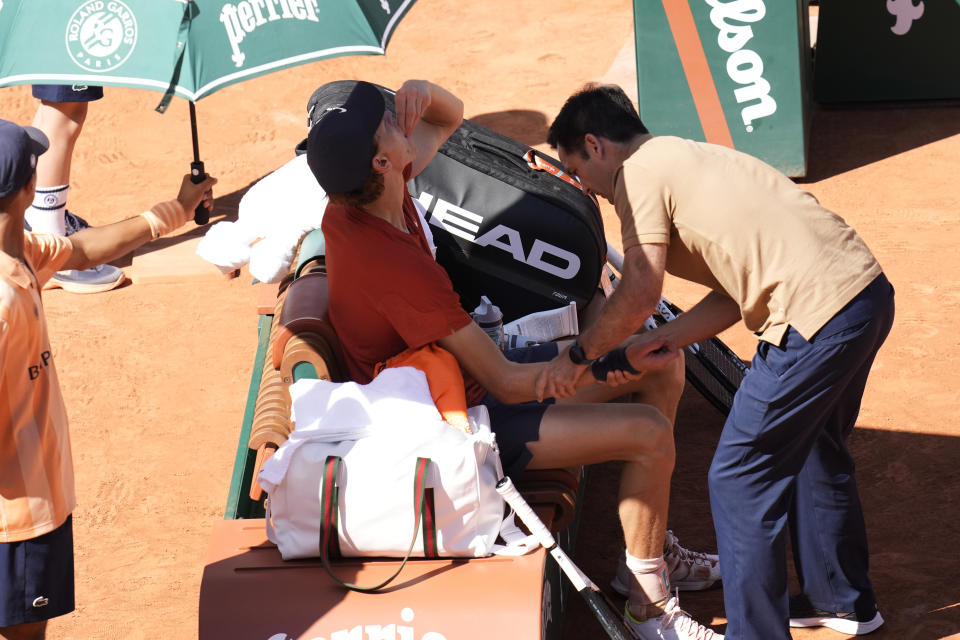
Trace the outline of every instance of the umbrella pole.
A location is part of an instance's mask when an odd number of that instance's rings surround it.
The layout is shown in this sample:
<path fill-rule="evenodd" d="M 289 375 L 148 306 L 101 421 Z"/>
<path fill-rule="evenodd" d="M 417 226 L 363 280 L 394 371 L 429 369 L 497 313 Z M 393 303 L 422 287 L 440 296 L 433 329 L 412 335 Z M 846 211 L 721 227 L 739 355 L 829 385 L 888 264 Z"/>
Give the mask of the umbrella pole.
<path fill-rule="evenodd" d="M 195 102 L 189 100 L 189 108 L 191 131 L 194 163 L 200 163 L 197 127 Z"/>
<path fill-rule="evenodd" d="M 195 101 L 189 101 L 189 107 L 193 153 L 193 160 L 190 171 L 191 181 L 196 184 L 204 181 L 207 177 L 205 171 L 203 163 L 199 157 L 199 149 L 197 129 Z M 194 220 L 196 224 L 201 225 L 206 224 L 209 220 L 209 210 L 201 204 L 195 209 L 194 216 Z"/>

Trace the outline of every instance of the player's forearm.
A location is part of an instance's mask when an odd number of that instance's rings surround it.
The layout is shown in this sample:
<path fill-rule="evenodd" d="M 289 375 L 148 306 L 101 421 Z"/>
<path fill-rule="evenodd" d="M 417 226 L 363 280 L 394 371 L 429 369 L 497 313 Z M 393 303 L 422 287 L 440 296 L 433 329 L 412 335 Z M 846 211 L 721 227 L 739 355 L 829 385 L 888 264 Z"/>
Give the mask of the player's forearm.
<path fill-rule="evenodd" d="M 546 370 L 549 363 L 518 363 L 508 362 L 505 369 L 498 374 L 485 382 L 478 380 L 485 389 L 500 401 L 509 404 L 517 404 L 530 401 L 538 400 L 538 379 Z M 581 376 L 574 385 L 578 389 L 597 382 L 588 367 L 585 367 Z"/>
<path fill-rule="evenodd" d="M 463 102 L 449 91 L 434 83 L 428 83 L 430 88 L 430 104 L 423 114 L 422 119 L 427 122 L 452 133 L 462 123 L 464 110 Z"/>

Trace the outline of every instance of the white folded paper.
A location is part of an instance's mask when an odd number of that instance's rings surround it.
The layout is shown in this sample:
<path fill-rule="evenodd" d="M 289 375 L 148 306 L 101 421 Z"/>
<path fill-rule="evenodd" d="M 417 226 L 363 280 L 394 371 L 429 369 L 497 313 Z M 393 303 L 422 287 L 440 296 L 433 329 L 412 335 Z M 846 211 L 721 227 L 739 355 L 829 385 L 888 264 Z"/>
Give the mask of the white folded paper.
<path fill-rule="evenodd" d="M 504 325 L 504 334 L 517 335 L 535 339 L 541 342 L 545 342 L 559 338 L 578 335 L 579 330 L 576 305 L 574 301 L 568 305 L 560 308 L 532 313 Z"/>

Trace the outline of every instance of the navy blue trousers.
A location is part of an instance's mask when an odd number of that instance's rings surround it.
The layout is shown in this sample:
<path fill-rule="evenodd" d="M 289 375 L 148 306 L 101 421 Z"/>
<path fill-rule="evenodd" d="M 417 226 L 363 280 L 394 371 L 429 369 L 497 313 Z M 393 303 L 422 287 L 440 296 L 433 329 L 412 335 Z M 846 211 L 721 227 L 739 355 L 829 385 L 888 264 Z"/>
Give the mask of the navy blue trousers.
<path fill-rule="evenodd" d="M 854 462 L 845 444 L 856 422 L 867 377 L 876 354 L 890 330 L 894 315 L 894 291 L 885 276 L 880 275 L 808 341 L 790 327 L 780 347 L 761 341 L 751 367 L 736 394 L 709 471 L 710 498 L 722 568 L 728 640 L 789 640 L 786 535 L 788 525 L 801 586 L 815 607 L 836 612 L 857 612 L 861 619 L 872 619 L 877 606 L 868 573 L 868 555 L 865 525 L 854 473 Z"/>

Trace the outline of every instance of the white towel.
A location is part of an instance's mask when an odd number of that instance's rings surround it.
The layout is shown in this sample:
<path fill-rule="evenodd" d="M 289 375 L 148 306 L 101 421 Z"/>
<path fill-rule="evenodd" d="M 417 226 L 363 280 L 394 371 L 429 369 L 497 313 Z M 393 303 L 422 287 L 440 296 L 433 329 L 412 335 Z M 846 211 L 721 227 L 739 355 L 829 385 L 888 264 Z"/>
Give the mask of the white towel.
<path fill-rule="evenodd" d="M 198 245 L 196 252 L 201 257 L 217 266 L 225 273 L 238 268 L 249 262 L 251 275 L 263 282 L 278 282 L 289 270 L 299 240 L 304 233 L 320 227 L 327 200 L 326 194 L 317 182 L 307 164 L 305 154 L 294 158 L 253 185 L 240 200 L 237 222 L 222 222 L 212 225 Z"/>
<path fill-rule="evenodd" d="M 336 383 L 323 380 L 307 379 L 298 381 L 289 387 L 292 401 L 292 418 L 296 425 L 289 437 L 263 465 L 259 478 L 260 486 L 269 493 L 283 480 L 294 451 L 306 442 L 334 442 L 359 439 L 376 433 L 387 444 L 391 438 L 408 439 L 411 433 L 427 430 L 439 437 L 452 429 L 442 418 L 433 401 L 425 375 L 422 371 L 411 367 L 387 368 L 366 386 L 352 382 Z"/>

